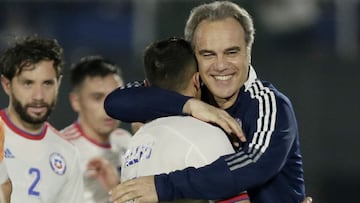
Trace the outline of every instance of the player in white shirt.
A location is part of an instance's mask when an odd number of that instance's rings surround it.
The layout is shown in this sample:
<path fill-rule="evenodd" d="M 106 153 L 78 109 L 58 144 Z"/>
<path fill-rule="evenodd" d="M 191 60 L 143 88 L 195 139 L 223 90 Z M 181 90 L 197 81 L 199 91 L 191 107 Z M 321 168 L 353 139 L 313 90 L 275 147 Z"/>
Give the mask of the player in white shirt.
<path fill-rule="evenodd" d="M 5 165 L 3 161 L 4 155 L 4 124 L 0 116 L 0 203 L 6 203 L 10 201 L 11 185 L 11 183 L 8 177 L 7 171 Z"/>
<path fill-rule="evenodd" d="M 137 131 L 130 141 L 129 149 L 125 155 L 122 169 L 121 180 L 123 182 L 127 180 L 143 176 L 165 173 L 189 167 L 201 167 L 214 161 L 221 156 L 235 152 L 226 134 L 219 128 L 212 125 L 189 116 L 171 116 L 154 120 L 147 123 Z M 201 94 L 201 88 L 199 75 L 195 58 L 189 43 L 182 39 L 174 38 L 167 39 L 156 42 L 146 48 L 144 58 L 144 63 L 147 80 L 151 86 L 172 90 L 180 93 L 186 96 L 200 98 Z M 239 202 L 249 202 L 246 192 L 231 200 Z M 116 196 L 116 190 L 113 190 L 113 196 Z"/>
<path fill-rule="evenodd" d="M 171 117 L 160 118 L 146 124 L 137 131 L 130 142 L 129 149 L 124 158 L 124 163 L 121 178 L 124 181 L 141 176 L 152 175 L 162 173 L 166 173 L 191 166 L 196 167 L 200 167 L 212 162 L 222 155 L 233 153 L 234 151 L 224 132 L 219 128 L 189 116 L 169 116 Z"/>
<path fill-rule="evenodd" d="M 62 49 L 56 40 L 33 36 L 17 42 L 3 53 L 0 60 L 1 64 L 1 83 L 4 90 L 9 97 L 9 103 L 8 107 L 0 111 L 0 116 L 5 124 L 5 157 L 4 162 L 12 185 L 11 202 L 20 203 L 83 203 L 83 184 L 80 172 L 79 155 L 77 149 L 70 143 L 60 137 L 59 132 L 46 122 L 55 106 L 61 78 L 62 58 Z"/>
<path fill-rule="evenodd" d="M 5 165 L 3 164 L 4 154 L 4 124 L 0 116 L 0 184 L 3 184 L 8 178 L 7 171 Z M 1 187 L 0 189 L 1 191 Z"/>
<path fill-rule="evenodd" d="M 78 115 L 78 119 L 73 123 L 65 128 L 61 132 L 63 137 L 71 142 L 78 148 L 80 153 L 81 167 L 84 183 L 84 203 L 102 203 L 109 202 L 108 191 L 112 188 L 101 184 L 97 179 L 91 176 L 92 171 L 87 171 L 87 164 L 91 159 L 99 157 L 105 158 L 107 162 L 117 169 L 121 169 L 121 156 L 125 153 L 128 142 L 131 136 L 129 132 L 123 129 L 119 128 L 119 121 L 111 118 L 106 114 L 103 105 L 105 97 L 113 90 L 123 85 L 123 81 L 120 68 L 114 64 L 100 56 L 87 56 L 80 59 L 80 61 L 72 66 L 71 75 L 72 90 L 69 95 L 70 102 L 73 109 Z M 120 179 L 113 179 L 115 185 Z"/>

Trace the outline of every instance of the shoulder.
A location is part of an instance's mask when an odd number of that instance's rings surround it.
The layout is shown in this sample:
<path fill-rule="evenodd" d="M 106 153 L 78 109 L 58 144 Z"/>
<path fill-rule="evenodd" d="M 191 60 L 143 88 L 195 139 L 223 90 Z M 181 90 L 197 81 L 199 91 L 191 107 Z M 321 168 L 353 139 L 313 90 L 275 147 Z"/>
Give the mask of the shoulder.
<path fill-rule="evenodd" d="M 258 79 L 257 79 L 249 85 L 245 90 L 246 96 L 247 94 L 247 99 L 250 100 L 250 106 L 252 103 L 252 105 L 260 103 L 264 105 L 277 105 L 286 104 L 291 105 L 291 103 L 288 97 L 276 88 L 269 82 Z"/>
<path fill-rule="evenodd" d="M 49 123 L 47 123 L 47 128 L 48 128 L 46 133 L 47 133 L 46 137 L 49 139 L 57 140 L 55 142 L 59 143 L 57 144 L 62 146 L 67 147 L 74 149 L 76 149 L 75 148 L 71 142 L 68 139 L 64 138 L 63 133 L 60 133 L 62 132 L 58 130 Z"/>
<path fill-rule="evenodd" d="M 75 123 L 72 124 L 66 127 L 61 130 L 60 131 L 60 136 L 66 140 L 70 141 L 78 138 L 81 137 L 81 133 Z"/>
<path fill-rule="evenodd" d="M 290 100 L 287 96 L 277 89 L 271 83 L 257 79 L 247 88 L 248 93 L 248 97 L 251 101 L 248 103 L 247 108 L 248 118 L 253 118 L 251 115 L 255 116 L 255 118 L 261 116 L 268 120 L 268 122 L 273 121 L 278 126 L 284 126 L 285 129 L 290 123 L 296 123 L 296 120 L 294 110 Z"/>
<path fill-rule="evenodd" d="M 110 136 L 110 140 L 112 147 L 117 146 L 123 147 L 128 145 L 129 142 L 132 136 L 130 132 L 126 130 L 121 128 L 118 128 L 111 132 Z"/>
<path fill-rule="evenodd" d="M 121 128 L 119 128 L 115 129 L 115 130 L 111 132 L 111 136 L 120 137 L 131 137 L 131 133 L 130 132 L 126 130 Z"/>
<path fill-rule="evenodd" d="M 175 135 L 182 137 L 190 142 L 196 143 L 197 142 L 201 143 L 205 141 L 209 142 L 213 141 L 215 142 L 220 141 L 227 140 L 227 137 L 223 130 L 220 128 L 195 118 L 191 116 L 170 116 L 168 117 L 161 118 L 154 120 L 151 124 L 151 128 L 157 128 L 159 132 L 170 134 Z"/>

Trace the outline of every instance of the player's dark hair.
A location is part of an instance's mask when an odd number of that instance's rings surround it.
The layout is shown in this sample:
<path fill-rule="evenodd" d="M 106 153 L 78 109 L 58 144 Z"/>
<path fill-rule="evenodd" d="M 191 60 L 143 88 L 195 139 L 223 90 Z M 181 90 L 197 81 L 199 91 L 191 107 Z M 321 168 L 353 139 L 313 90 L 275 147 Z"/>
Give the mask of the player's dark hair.
<path fill-rule="evenodd" d="M 16 75 L 21 73 L 25 67 L 31 69 L 36 68 L 32 65 L 44 60 L 49 60 L 54 62 L 54 66 L 58 80 L 62 73 L 63 59 L 63 49 L 55 39 L 51 39 L 43 38 L 36 36 L 30 36 L 23 39 L 17 41 L 10 47 L 3 52 L 0 59 L 0 64 L 1 74 L 10 80 Z"/>
<path fill-rule="evenodd" d="M 79 86 L 84 82 L 85 78 L 90 77 L 95 77 L 99 76 L 101 77 L 105 77 L 111 74 L 115 74 L 120 76 L 121 78 L 122 76 L 122 72 L 119 66 L 118 66 L 112 62 L 106 59 L 101 56 L 93 55 L 95 56 L 86 56 L 81 58 L 78 63 L 72 65 L 70 75 L 70 79 L 72 87 L 74 88 Z"/>
<path fill-rule="evenodd" d="M 145 49 L 144 55 L 144 59 L 145 73 L 150 85 L 174 91 L 180 91 L 186 88 L 188 82 L 195 72 L 197 72 L 197 64 L 196 59 L 191 46 L 189 42 L 181 38 L 172 37 L 168 39 L 158 41 L 151 44 Z"/>

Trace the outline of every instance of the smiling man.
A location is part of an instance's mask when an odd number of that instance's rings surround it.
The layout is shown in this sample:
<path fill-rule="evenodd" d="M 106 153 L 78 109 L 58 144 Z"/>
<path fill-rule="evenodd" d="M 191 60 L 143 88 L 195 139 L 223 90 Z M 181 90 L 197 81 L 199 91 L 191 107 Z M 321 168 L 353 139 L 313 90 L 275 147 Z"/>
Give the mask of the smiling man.
<path fill-rule="evenodd" d="M 241 123 L 246 139 L 235 153 L 221 157 L 209 165 L 199 168 L 188 168 L 166 174 L 161 174 L 130 180 L 121 184 L 112 190 L 111 197 L 116 202 L 124 202 L 130 199 L 136 199 L 136 202 L 147 202 L 167 201 L 184 198 L 217 199 L 232 196 L 244 190 L 248 191 L 252 203 L 273 203 L 277 202 L 296 203 L 302 202 L 305 196 L 305 186 L 300 148 L 299 135 L 295 114 L 290 100 L 270 83 L 257 77 L 256 71 L 251 64 L 251 52 L 255 31 L 252 18 L 245 9 L 234 3 L 227 1 L 215 1 L 211 3 L 199 5 L 192 10 L 185 26 L 185 38 L 192 43 L 198 64 L 200 76 L 204 84 L 204 95 L 203 99 L 207 104 L 193 98 L 187 98 L 173 92 L 147 87 L 117 90 L 110 94 L 105 101 L 105 107 L 108 114 L 115 118 L 125 121 L 142 121 L 168 115 L 187 113 L 204 120 L 210 120 L 208 114 L 209 104 L 219 107 L 229 113 L 233 118 Z M 145 102 L 139 99 L 140 96 L 146 98 Z"/>

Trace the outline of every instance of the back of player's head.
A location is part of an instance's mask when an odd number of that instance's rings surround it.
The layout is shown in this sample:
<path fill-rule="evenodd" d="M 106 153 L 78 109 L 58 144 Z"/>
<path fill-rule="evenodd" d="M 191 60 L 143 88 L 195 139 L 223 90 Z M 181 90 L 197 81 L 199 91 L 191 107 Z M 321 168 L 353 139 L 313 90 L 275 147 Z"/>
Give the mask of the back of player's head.
<path fill-rule="evenodd" d="M 55 70 L 58 78 L 62 75 L 63 57 L 63 49 L 58 43 L 56 39 L 43 38 L 35 35 L 31 36 L 18 40 L 10 47 L 3 52 L 0 59 L 0 66 L 1 74 L 10 80 L 16 75 L 21 73 L 25 67 L 31 69 L 36 68 L 33 65 L 38 63 L 44 60 L 48 60 L 53 61 Z"/>
<path fill-rule="evenodd" d="M 105 77 L 111 74 L 115 74 L 120 76 L 121 78 L 122 76 L 121 69 L 115 64 L 104 58 L 100 56 L 85 56 L 80 59 L 78 63 L 74 64 L 71 68 L 70 78 L 71 82 L 72 88 L 75 88 L 81 85 L 87 77 Z"/>
<path fill-rule="evenodd" d="M 181 38 L 172 37 L 168 39 L 158 41 L 151 44 L 145 49 L 144 56 L 144 61 L 145 71 L 146 77 L 150 84 L 150 85 L 178 92 L 185 89 L 193 75 L 193 74 L 197 72 L 197 63 L 190 43 Z"/>

